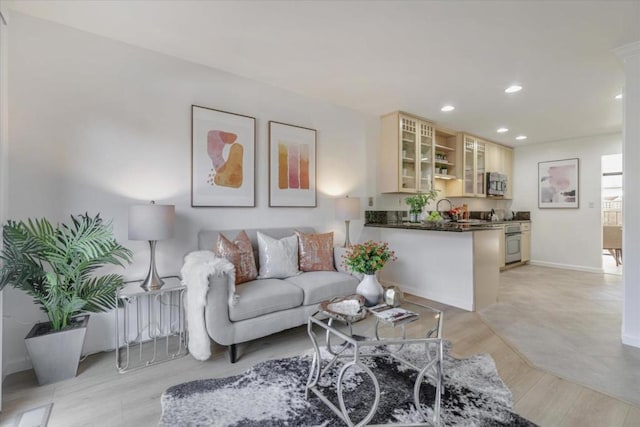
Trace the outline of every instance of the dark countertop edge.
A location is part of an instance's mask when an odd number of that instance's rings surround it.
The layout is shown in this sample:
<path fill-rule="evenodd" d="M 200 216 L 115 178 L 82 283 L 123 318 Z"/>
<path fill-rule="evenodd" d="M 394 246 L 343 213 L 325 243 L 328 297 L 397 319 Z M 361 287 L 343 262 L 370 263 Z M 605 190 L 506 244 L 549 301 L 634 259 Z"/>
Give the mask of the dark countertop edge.
<path fill-rule="evenodd" d="M 443 226 L 433 226 L 420 223 L 415 225 L 407 224 L 382 224 L 370 223 L 363 225 L 366 227 L 400 229 L 404 229 L 426 231 L 451 232 L 466 232 L 473 231 L 496 230 L 495 224 L 472 225 L 466 224 L 459 224 Z"/>

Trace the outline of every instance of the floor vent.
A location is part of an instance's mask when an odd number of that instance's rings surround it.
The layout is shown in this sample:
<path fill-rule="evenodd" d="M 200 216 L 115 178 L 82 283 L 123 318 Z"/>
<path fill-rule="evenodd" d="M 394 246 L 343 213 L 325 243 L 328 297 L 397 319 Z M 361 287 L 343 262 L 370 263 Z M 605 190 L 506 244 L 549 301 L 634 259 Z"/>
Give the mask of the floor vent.
<path fill-rule="evenodd" d="M 18 415 L 16 419 L 15 427 L 45 427 L 47 426 L 53 403 L 50 403 L 45 405 L 35 408 L 26 411 Z"/>

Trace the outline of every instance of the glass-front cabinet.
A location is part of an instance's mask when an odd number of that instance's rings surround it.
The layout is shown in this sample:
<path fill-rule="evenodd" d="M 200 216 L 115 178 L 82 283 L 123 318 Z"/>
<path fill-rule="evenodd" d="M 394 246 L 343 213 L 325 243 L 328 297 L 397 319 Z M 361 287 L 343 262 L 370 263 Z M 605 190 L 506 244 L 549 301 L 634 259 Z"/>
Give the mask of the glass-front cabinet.
<path fill-rule="evenodd" d="M 464 175 L 463 179 L 464 195 L 474 195 L 474 177 L 475 173 L 474 169 L 475 143 L 475 139 L 465 136 L 464 139 Z"/>
<path fill-rule="evenodd" d="M 400 161 L 400 172 L 401 188 L 413 191 L 417 190 L 417 175 L 420 165 L 420 157 L 417 143 L 418 139 L 418 124 L 416 120 L 404 117 L 400 117 L 401 144 Z"/>
<path fill-rule="evenodd" d="M 478 138 L 468 135 L 463 135 L 463 181 L 462 185 L 463 191 L 463 196 L 470 197 L 486 197 L 486 153 L 487 147 L 486 142 Z"/>
<path fill-rule="evenodd" d="M 475 159 L 476 163 L 475 168 L 475 189 L 476 187 L 475 196 L 486 196 L 486 144 L 479 140 L 477 140 L 475 150 L 476 148 Z"/>
<path fill-rule="evenodd" d="M 428 191 L 433 187 L 434 170 L 433 155 L 434 139 L 434 127 L 431 122 L 405 113 L 395 112 L 382 117 L 381 142 L 381 150 L 379 154 L 379 160 L 378 187 L 382 193 L 415 193 L 419 191 Z"/>
<path fill-rule="evenodd" d="M 420 163 L 420 174 L 418 184 L 418 190 L 424 192 L 430 191 L 432 189 L 434 176 L 433 171 L 434 167 L 433 158 L 433 150 L 434 128 L 430 123 L 420 122 L 420 137 L 419 141 Z"/>

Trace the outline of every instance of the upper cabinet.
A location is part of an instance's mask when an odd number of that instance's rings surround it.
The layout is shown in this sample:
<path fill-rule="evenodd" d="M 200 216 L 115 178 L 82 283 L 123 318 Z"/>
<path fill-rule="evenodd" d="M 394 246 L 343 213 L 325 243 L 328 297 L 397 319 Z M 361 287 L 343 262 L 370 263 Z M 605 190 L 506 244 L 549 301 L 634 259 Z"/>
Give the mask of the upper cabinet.
<path fill-rule="evenodd" d="M 434 159 L 435 171 L 434 178 L 447 180 L 450 179 L 455 179 L 457 176 L 457 158 L 456 160 L 457 133 L 447 129 L 436 127 L 435 132 Z"/>
<path fill-rule="evenodd" d="M 487 183 L 487 172 L 497 172 L 507 175 L 507 191 L 504 198 L 512 199 L 513 156 L 512 149 L 480 138 L 472 135 L 443 128 L 426 119 L 403 112 L 394 112 L 381 117 L 381 140 L 378 164 L 378 188 L 381 193 L 415 193 L 419 191 L 427 192 L 433 188 L 439 190 L 439 197 L 486 197 Z"/>
<path fill-rule="evenodd" d="M 507 190 L 504 199 L 511 199 L 513 192 L 512 180 L 513 174 L 513 154 L 512 149 L 468 134 L 460 133 L 458 137 L 458 160 L 463 166 L 457 180 L 449 182 L 446 187 L 446 196 L 451 197 L 487 197 L 486 191 L 487 183 L 487 172 L 498 172 L 507 176 Z"/>
<path fill-rule="evenodd" d="M 446 195 L 449 197 L 486 197 L 487 146 L 487 142 L 471 135 L 460 133 L 457 138 L 458 150 L 458 162 L 462 163 L 462 168 L 461 172 L 458 176 L 459 179 L 448 183 L 446 189 Z"/>
<path fill-rule="evenodd" d="M 415 193 L 419 191 L 428 191 L 433 188 L 434 170 L 434 161 L 435 129 L 433 123 L 427 120 L 401 112 L 395 112 L 382 117 L 381 141 L 379 162 L 378 187 L 381 193 Z"/>
<path fill-rule="evenodd" d="M 508 147 L 493 143 L 487 143 L 487 172 L 498 172 L 507 176 L 507 190 L 504 196 L 505 199 L 512 199 L 513 189 L 513 184 L 512 180 L 513 176 L 513 148 Z"/>

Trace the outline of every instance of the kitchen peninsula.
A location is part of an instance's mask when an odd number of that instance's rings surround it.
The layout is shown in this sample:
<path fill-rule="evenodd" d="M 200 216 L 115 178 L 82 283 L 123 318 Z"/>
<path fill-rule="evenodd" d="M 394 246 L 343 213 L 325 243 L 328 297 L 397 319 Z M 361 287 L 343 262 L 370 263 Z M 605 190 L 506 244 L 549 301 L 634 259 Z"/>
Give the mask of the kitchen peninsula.
<path fill-rule="evenodd" d="M 404 291 L 415 295 L 470 311 L 476 311 L 496 302 L 499 282 L 499 240 L 501 236 L 501 230 L 489 224 L 472 224 L 450 223 L 432 224 L 397 222 L 381 222 L 366 222 L 361 239 L 366 240 L 386 241 L 395 252 L 398 260 L 387 265 L 381 272 L 380 281 L 384 284 L 395 284 Z"/>

